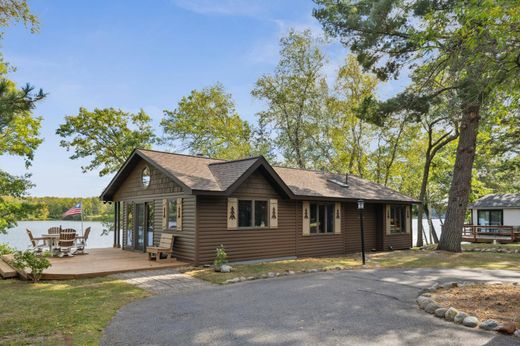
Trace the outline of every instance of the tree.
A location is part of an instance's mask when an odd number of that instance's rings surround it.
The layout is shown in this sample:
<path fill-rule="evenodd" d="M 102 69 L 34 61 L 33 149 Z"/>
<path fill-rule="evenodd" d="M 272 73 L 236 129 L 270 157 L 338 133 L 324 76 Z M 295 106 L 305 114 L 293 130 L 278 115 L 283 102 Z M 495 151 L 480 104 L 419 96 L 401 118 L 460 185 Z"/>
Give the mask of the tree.
<path fill-rule="evenodd" d="M 141 110 L 135 114 L 112 108 L 96 109 L 92 112 L 82 107 L 77 115 L 65 116 L 65 123 L 61 124 L 55 133 L 63 138 L 59 145 L 75 152 L 69 157 L 72 159 L 91 158 L 90 164 L 81 167 L 84 172 L 100 169 L 98 175 L 103 176 L 117 171 L 135 148 L 150 148 L 152 144 L 156 142 L 157 138 L 151 126 L 151 117 Z"/>
<path fill-rule="evenodd" d="M 300 34 L 291 30 L 287 36 L 282 38 L 280 42 L 280 59 L 273 75 L 264 75 L 257 80 L 255 88 L 251 91 L 253 96 L 267 103 L 267 110 L 258 113 L 261 122 L 270 126 L 273 130 L 275 145 L 280 151 L 287 165 L 303 168 L 324 168 L 325 163 L 330 156 L 328 150 L 331 146 L 325 141 L 323 128 L 327 123 L 327 114 L 325 104 L 328 94 L 328 87 L 322 71 L 325 60 L 319 46 L 321 41 L 312 37 L 311 32 L 307 30 Z"/>
<path fill-rule="evenodd" d="M 496 90 L 518 90 L 520 82 L 520 12 L 517 1 L 425 1 L 405 2 L 397 0 L 370 0 L 350 1 L 316 0 L 318 7 L 313 13 L 330 34 L 340 37 L 358 55 L 358 59 L 363 67 L 374 72 L 383 80 L 398 76 L 403 69 L 409 69 L 414 79 L 413 95 L 405 92 L 393 99 L 413 106 L 448 93 L 455 93 L 460 112 L 460 133 L 450 189 L 446 219 L 438 249 L 461 252 L 461 234 L 471 189 L 472 168 L 475 157 L 476 141 L 483 106 L 494 102 L 492 95 Z"/>
<path fill-rule="evenodd" d="M 34 156 L 34 152 L 42 141 L 39 135 L 41 124 L 41 118 L 32 116 L 37 102 L 46 97 L 42 90 L 36 91 L 28 84 L 20 89 L 15 83 L 8 78 L 8 73 L 13 69 L 3 60 L 0 54 L 0 156 L 5 154 L 22 157 L 25 161 L 26 167 L 29 167 Z M 27 190 L 34 185 L 29 182 L 30 175 L 14 176 L 0 169 L 0 233 L 5 233 L 6 229 L 13 227 L 17 221 L 26 217 L 35 211 L 36 206 L 26 202 L 23 198 L 27 195 Z M 12 22 L 20 22 L 29 27 L 34 31 L 38 28 L 37 18 L 31 14 L 26 1 L 10 0 L 12 1 L 0 1 L 0 28 L 5 28 Z M 0 34 L 0 39 L 3 35 L 3 30 Z"/>
<path fill-rule="evenodd" d="M 252 133 L 251 127 L 247 121 L 242 120 L 236 111 L 234 102 L 230 94 L 226 93 L 222 85 L 218 82 L 216 85 L 200 90 L 192 90 L 189 96 L 182 98 L 177 107 L 174 111 L 164 110 L 165 115 L 161 122 L 165 136 L 164 141 L 176 145 L 179 140 L 184 149 L 188 149 L 191 153 L 224 159 L 237 159 L 248 157 L 252 152 L 250 141 Z"/>

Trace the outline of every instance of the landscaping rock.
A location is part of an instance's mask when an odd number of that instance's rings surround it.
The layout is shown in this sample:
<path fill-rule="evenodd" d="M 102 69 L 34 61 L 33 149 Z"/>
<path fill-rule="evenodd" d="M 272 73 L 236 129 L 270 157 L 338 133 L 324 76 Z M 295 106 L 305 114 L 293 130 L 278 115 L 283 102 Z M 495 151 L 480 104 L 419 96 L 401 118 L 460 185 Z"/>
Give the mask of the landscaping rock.
<path fill-rule="evenodd" d="M 454 288 L 454 287 L 458 287 L 458 283 L 456 282 L 450 282 L 448 283 L 444 283 L 441 287 L 445 289 Z"/>
<path fill-rule="evenodd" d="M 424 310 L 428 304 L 432 303 L 433 301 L 431 298 L 423 296 L 419 296 L 416 300 L 417 303 L 420 308 Z"/>
<path fill-rule="evenodd" d="M 450 307 L 446 312 L 444 318 L 449 321 L 454 321 L 455 316 L 460 312 L 456 309 L 452 307 Z"/>
<path fill-rule="evenodd" d="M 310 273 L 314 273 L 320 271 L 317 269 L 310 269 L 309 271 Z"/>
<path fill-rule="evenodd" d="M 225 281 L 225 283 L 235 283 L 240 282 L 240 278 L 238 277 L 231 279 Z"/>
<path fill-rule="evenodd" d="M 486 330 L 494 330 L 497 328 L 498 324 L 498 322 L 494 320 L 490 319 L 483 321 L 479 326 L 479 328 Z"/>
<path fill-rule="evenodd" d="M 228 273 L 231 272 L 232 268 L 231 266 L 227 265 L 226 266 L 225 264 L 220 267 L 220 272 L 224 273 Z"/>
<path fill-rule="evenodd" d="M 497 331 L 504 334 L 513 334 L 516 330 L 516 324 L 512 322 L 504 322 L 497 327 L 496 330 Z"/>
<path fill-rule="evenodd" d="M 290 275 L 294 275 L 295 273 L 296 272 L 289 270 L 291 271 L 288 271 L 289 276 Z"/>
<path fill-rule="evenodd" d="M 458 324 L 462 324 L 464 320 L 467 316 L 467 314 L 459 311 L 455 317 L 454 318 L 454 322 Z"/>
<path fill-rule="evenodd" d="M 251 277 L 247 277 L 247 280 L 254 280 L 257 278 L 253 276 L 249 276 Z"/>
<path fill-rule="evenodd" d="M 519 339 L 520 337 L 520 329 L 518 329 L 514 332 L 514 336 L 518 337 Z"/>
<path fill-rule="evenodd" d="M 464 319 L 462 324 L 467 327 L 474 328 L 479 324 L 479 319 L 474 316 L 468 316 L 465 318 Z"/>
<path fill-rule="evenodd" d="M 267 277 L 272 278 L 276 277 L 275 276 L 275 273 L 273 272 L 269 272 L 267 275 Z"/>
<path fill-rule="evenodd" d="M 489 281 L 491 282 L 487 282 L 484 284 L 489 285 L 503 285 L 503 283 L 499 281 Z"/>
<path fill-rule="evenodd" d="M 446 313 L 448 309 L 444 308 L 439 308 L 437 309 L 436 309 L 434 313 L 435 317 L 442 318 L 444 318 Z"/>
<path fill-rule="evenodd" d="M 432 301 L 426 306 L 424 310 L 428 313 L 433 314 L 434 314 L 437 309 L 441 307 L 434 301 Z"/>

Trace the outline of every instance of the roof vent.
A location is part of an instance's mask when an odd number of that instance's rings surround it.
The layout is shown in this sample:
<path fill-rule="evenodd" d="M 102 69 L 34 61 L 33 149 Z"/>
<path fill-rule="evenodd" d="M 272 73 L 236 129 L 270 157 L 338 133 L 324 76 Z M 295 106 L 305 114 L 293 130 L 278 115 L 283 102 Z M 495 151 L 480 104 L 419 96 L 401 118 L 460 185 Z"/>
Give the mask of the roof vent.
<path fill-rule="evenodd" d="M 328 181 L 338 185 L 342 187 L 347 188 L 349 187 L 348 183 L 335 179 L 328 179 Z"/>
<path fill-rule="evenodd" d="M 201 153 L 197 153 L 196 156 L 199 157 L 203 157 L 205 156 Z"/>

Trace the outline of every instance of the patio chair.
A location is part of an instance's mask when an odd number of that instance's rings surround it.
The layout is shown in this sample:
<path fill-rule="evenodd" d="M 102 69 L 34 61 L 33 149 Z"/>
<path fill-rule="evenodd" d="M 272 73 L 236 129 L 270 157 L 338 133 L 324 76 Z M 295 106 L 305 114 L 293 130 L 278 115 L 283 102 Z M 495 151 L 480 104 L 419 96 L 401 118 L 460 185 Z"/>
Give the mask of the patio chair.
<path fill-rule="evenodd" d="M 76 247 L 77 249 L 74 254 L 86 254 L 85 250 L 86 244 L 87 241 L 91 230 L 91 227 L 87 227 L 89 228 L 86 228 L 83 236 L 77 236 L 76 239 Z"/>
<path fill-rule="evenodd" d="M 31 242 L 32 248 L 33 251 L 39 254 L 43 253 L 43 247 L 46 247 L 45 238 L 38 237 L 34 237 L 32 233 L 29 229 L 26 229 L 26 231 Z"/>
<path fill-rule="evenodd" d="M 61 230 L 61 226 L 59 227 L 50 227 L 48 230 L 48 234 L 59 234 Z"/>
<path fill-rule="evenodd" d="M 72 229 L 65 229 L 60 232 L 60 235 L 57 246 L 54 249 L 55 253 L 60 257 L 64 257 L 65 255 L 69 256 L 73 256 L 72 250 L 75 245 L 76 232 Z"/>
<path fill-rule="evenodd" d="M 161 254 L 166 254 L 166 259 L 169 254 L 172 259 L 173 257 L 173 250 L 174 238 L 173 234 L 167 233 L 161 233 L 160 241 L 158 246 L 150 246 L 146 248 L 146 253 L 147 251 L 150 260 L 155 258 L 157 262 L 161 260 Z"/>

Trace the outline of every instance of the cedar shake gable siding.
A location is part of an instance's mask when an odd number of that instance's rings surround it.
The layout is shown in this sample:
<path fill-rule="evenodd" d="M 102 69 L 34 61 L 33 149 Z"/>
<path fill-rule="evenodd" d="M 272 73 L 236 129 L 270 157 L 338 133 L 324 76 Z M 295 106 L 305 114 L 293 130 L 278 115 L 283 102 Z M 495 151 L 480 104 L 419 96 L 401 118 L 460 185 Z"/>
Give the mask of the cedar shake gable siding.
<path fill-rule="evenodd" d="M 231 161 L 137 149 L 131 155 L 103 192 L 102 200 L 120 202 L 123 216 L 121 222 L 123 237 L 122 245 L 126 244 L 126 209 L 142 201 L 155 205 L 154 224 L 154 243 L 158 243 L 161 232 L 171 232 L 163 229 L 163 199 L 168 198 L 183 198 L 182 230 L 175 231 L 174 257 L 197 264 L 213 262 L 216 246 L 224 245 L 231 261 L 268 258 L 342 255 L 361 251 L 359 214 L 356 203 L 357 199 L 365 199 L 364 222 L 366 250 L 408 249 L 412 246 L 411 232 L 399 234 L 386 234 L 386 204 L 400 204 L 408 206 L 418 202 L 393 190 L 352 175 L 348 176 L 348 188 L 331 181 L 345 182 L 345 176 L 321 172 L 270 166 L 263 156 Z M 276 227 L 230 229 L 228 222 L 228 202 L 233 199 L 255 199 L 268 201 L 268 210 L 275 202 L 278 214 Z M 322 234 L 304 234 L 302 220 L 304 202 L 334 202 L 341 212 L 341 232 Z M 150 185 L 145 188 L 141 182 L 141 172 L 147 165 L 151 171 Z"/>

